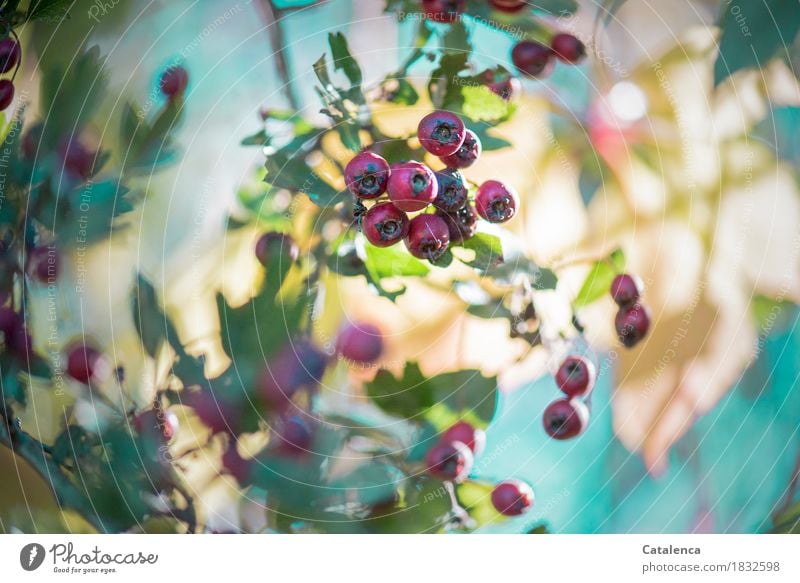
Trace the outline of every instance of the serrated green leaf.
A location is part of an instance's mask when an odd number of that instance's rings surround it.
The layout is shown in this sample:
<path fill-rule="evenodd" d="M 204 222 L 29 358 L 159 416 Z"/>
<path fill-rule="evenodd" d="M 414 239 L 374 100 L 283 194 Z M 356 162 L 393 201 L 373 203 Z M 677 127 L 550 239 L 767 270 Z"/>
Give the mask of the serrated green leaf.
<path fill-rule="evenodd" d="M 363 79 L 361 70 L 356 60 L 352 57 L 345 36 L 340 32 L 328 34 L 328 40 L 332 55 L 334 70 L 343 71 L 353 87 L 360 87 Z"/>
<path fill-rule="evenodd" d="M 461 88 L 462 99 L 462 113 L 467 117 L 474 121 L 482 121 L 496 123 L 502 122 L 508 118 L 514 110 L 514 105 L 509 101 L 504 99 L 492 91 L 484 85 L 466 85 Z"/>
<path fill-rule="evenodd" d="M 486 233 L 477 233 L 473 236 L 465 241 L 459 246 L 474 251 L 474 258 L 467 261 L 461 260 L 467 264 L 478 269 L 486 269 L 503 261 L 502 241 L 499 237 Z"/>
<path fill-rule="evenodd" d="M 616 276 L 624 270 L 625 264 L 625 256 L 620 248 L 610 254 L 608 258 L 595 262 L 587 276 L 574 302 L 574 307 L 579 308 L 587 306 L 609 292 L 612 281 Z"/>
<path fill-rule="evenodd" d="M 426 264 L 413 256 L 402 245 L 395 245 L 388 247 L 377 247 L 365 242 L 365 266 L 372 278 L 379 281 L 384 278 L 391 277 L 416 276 L 426 276 L 430 270 Z"/>

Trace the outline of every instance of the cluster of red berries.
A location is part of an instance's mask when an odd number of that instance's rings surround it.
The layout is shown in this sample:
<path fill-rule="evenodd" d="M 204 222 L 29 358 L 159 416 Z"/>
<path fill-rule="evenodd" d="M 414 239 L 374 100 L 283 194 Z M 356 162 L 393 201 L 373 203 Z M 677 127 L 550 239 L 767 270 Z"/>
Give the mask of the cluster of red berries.
<path fill-rule="evenodd" d="M 446 168 L 436 172 L 418 161 L 407 161 L 390 166 L 384 158 L 370 151 L 364 151 L 355 156 L 345 167 L 345 179 L 348 190 L 360 201 L 368 200 L 377 202 L 361 217 L 361 227 L 366 238 L 375 246 L 386 247 L 403 240 L 412 255 L 434 262 L 444 254 L 451 243 L 461 243 L 476 234 L 478 216 L 492 223 L 503 223 L 514 217 L 519 206 L 519 198 L 514 189 L 497 180 L 488 180 L 477 188 L 473 202 L 470 198 L 466 182 L 459 170 L 473 165 L 481 154 L 481 143 L 476 134 L 465 127 L 463 121 L 455 114 L 445 111 L 435 111 L 420 120 L 417 136 L 425 150 L 438 157 Z M 436 212 L 422 212 L 411 218 L 406 214 L 428 210 L 432 205 Z M 379 200 L 386 193 L 388 200 Z"/>
<path fill-rule="evenodd" d="M 474 457 L 484 450 L 486 442 L 485 433 L 465 421 L 459 421 L 444 432 L 437 444 L 428 451 L 425 459 L 426 471 L 433 476 L 446 481 L 460 482 L 467 478 L 472 468 Z M 498 512 L 506 516 L 517 516 L 523 514 L 533 505 L 534 495 L 532 488 L 527 484 L 519 480 L 509 479 L 498 484 L 492 491 L 491 500 L 494 507 Z"/>
<path fill-rule="evenodd" d="M 13 38 L 7 37 L 0 40 L 0 74 L 5 74 L 18 66 L 21 56 L 21 51 L 19 43 Z M 13 100 L 15 92 L 15 87 L 12 80 L 8 79 L 0 79 L 0 111 L 7 109 Z"/>
<path fill-rule="evenodd" d="M 566 64 L 576 64 L 583 60 L 586 54 L 586 48 L 582 41 L 570 34 L 564 33 L 558 33 L 551 38 L 550 47 L 535 41 L 525 40 L 518 43 L 512 49 L 512 62 L 519 71 L 527 76 L 538 77 L 546 75 L 552 67 L 554 56 Z"/>
<path fill-rule="evenodd" d="M 613 280 L 610 290 L 612 298 L 619 307 L 615 320 L 615 327 L 619 339 L 625 347 L 631 348 L 640 342 L 646 335 L 650 326 L 650 312 L 640 300 L 643 289 L 643 283 L 637 276 L 629 274 L 620 274 Z"/>
<path fill-rule="evenodd" d="M 551 437 L 558 440 L 566 440 L 581 434 L 587 427 L 590 415 L 585 400 L 590 394 L 596 381 L 596 368 L 590 360 L 582 356 L 576 355 L 569 355 L 561 364 L 555 375 L 556 383 L 565 396 L 550 403 L 543 413 L 543 423 L 546 433 Z"/>

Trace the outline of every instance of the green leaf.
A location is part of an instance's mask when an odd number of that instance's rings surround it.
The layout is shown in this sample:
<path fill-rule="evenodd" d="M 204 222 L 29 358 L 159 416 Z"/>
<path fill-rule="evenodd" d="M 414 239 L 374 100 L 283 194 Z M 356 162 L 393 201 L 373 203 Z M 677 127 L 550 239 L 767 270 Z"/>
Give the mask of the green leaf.
<path fill-rule="evenodd" d="M 333 206 L 340 194 L 337 190 L 332 187 L 307 164 L 303 156 L 299 151 L 290 152 L 285 148 L 267 157 L 265 167 L 267 171 L 265 181 L 277 188 L 285 188 L 295 193 L 304 192 L 317 205 L 323 207 Z"/>
<path fill-rule="evenodd" d="M 470 127 L 471 130 L 475 132 L 479 139 L 480 139 L 483 151 L 489 151 L 496 150 L 511 146 L 511 143 L 504 139 L 492 135 L 487 131 L 492 127 L 484 123 L 480 123 Z"/>
<path fill-rule="evenodd" d="M 269 140 L 265 130 L 262 129 L 257 132 L 248 136 L 241 140 L 240 144 L 244 146 L 262 146 L 267 144 Z"/>
<path fill-rule="evenodd" d="M 769 111 L 767 117 L 755 127 L 752 134 L 768 143 L 780 158 L 794 164 L 800 164 L 800 107 L 794 106 L 775 107 Z"/>
<path fill-rule="evenodd" d="M 412 276 L 426 276 L 430 270 L 426 264 L 413 256 L 400 244 L 382 248 L 366 243 L 364 245 L 366 253 L 365 265 L 372 278 L 378 281 L 387 277 Z"/>
<path fill-rule="evenodd" d="M 602 21 L 604 26 L 608 26 L 611 21 L 618 10 L 624 5 L 627 0 L 603 0 L 602 7 L 605 12 L 605 16 L 602 16 Z"/>
<path fill-rule="evenodd" d="M 338 71 L 343 71 L 353 87 L 359 87 L 362 83 L 362 72 L 357 62 L 352 56 L 349 50 L 345 36 L 340 32 L 328 34 L 328 41 L 331 49 L 334 69 Z"/>
<path fill-rule="evenodd" d="M 609 292 L 612 281 L 618 274 L 624 270 L 625 264 L 625 256 L 620 248 L 611 253 L 608 258 L 595 262 L 587 276 L 575 300 L 574 305 L 575 308 L 585 307 Z"/>
<path fill-rule="evenodd" d="M 499 237 L 486 233 L 476 233 L 474 236 L 463 242 L 460 246 L 466 249 L 474 251 L 474 258 L 463 262 L 477 269 L 486 269 L 503 261 L 503 256 L 502 243 Z"/>
<path fill-rule="evenodd" d="M 487 482 L 470 480 L 459 485 L 456 489 L 456 494 L 459 502 L 475 522 L 476 529 L 487 524 L 496 524 L 502 522 L 505 518 L 494 507 L 491 500 L 491 494 L 494 488 L 494 484 Z"/>
<path fill-rule="evenodd" d="M 462 100 L 462 113 L 473 121 L 485 121 L 494 123 L 498 123 L 508 119 L 514 109 L 512 102 L 505 100 L 484 85 L 465 85 L 461 88 Z"/>
<path fill-rule="evenodd" d="M 551 14 L 557 16 L 568 16 L 574 13 L 578 8 L 577 0 L 536 0 L 531 3 L 533 8 L 539 11 Z"/>
<path fill-rule="evenodd" d="M 719 52 L 714 65 L 714 83 L 716 87 L 735 72 L 749 68 L 764 68 L 772 58 L 780 54 L 785 54 L 800 29 L 800 12 L 796 0 L 738 0 L 734 2 L 723 2 L 719 25 L 722 31 L 719 43 Z"/>
<path fill-rule="evenodd" d="M 31 0 L 27 13 L 27 20 L 31 21 L 46 18 L 51 19 L 67 17 L 67 12 L 74 5 L 74 0 Z"/>

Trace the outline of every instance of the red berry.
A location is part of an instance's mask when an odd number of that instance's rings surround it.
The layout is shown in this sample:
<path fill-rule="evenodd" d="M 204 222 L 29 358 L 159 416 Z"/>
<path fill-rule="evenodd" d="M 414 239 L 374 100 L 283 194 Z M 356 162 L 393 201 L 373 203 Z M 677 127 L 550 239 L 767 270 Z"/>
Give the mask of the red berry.
<path fill-rule="evenodd" d="M 434 201 L 438 193 L 438 186 L 433 172 L 427 166 L 415 161 L 395 165 L 392 169 L 387 188 L 389 197 L 392 202 L 399 209 L 406 212 L 412 212 L 422 210 Z"/>
<path fill-rule="evenodd" d="M 466 130 L 464 141 L 457 151 L 454 153 L 440 158 L 443 163 L 450 168 L 457 169 L 462 169 L 472 166 L 481 154 L 482 148 L 480 140 L 476 134 L 470 130 Z"/>
<path fill-rule="evenodd" d="M 19 44 L 14 40 L 10 38 L 6 38 L 0 41 L 0 73 L 5 73 L 16 67 L 20 59 L 21 52 Z"/>
<path fill-rule="evenodd" d="M 475 200 L 477 213 L 487 221 L 494 223 L 500 223 L 508 221 L 515 216 L 519 205 L 519 199 L 518 195 L 514 189 L 497 180 L 489 180 L 480 185 L 477 191 Z"/>
<path fill-rule="evenodd" d="M 16 324 L 12 330 L 9 336 L 6 336 L 6 345 L 13 353 L 18 360 L 27 362 L 33 353 L 32 343 L 32 339 L 26 328 L 25 323 L 23 318 L 19 318 Z"/>
<path fill-rule="evenodd" d="M 524 74 L 534 77 L 541 76 L 549 71 L 549 66 L 551 62 L 552 51 L 547 47 L 535 41 L 521 41 L 515 45 L 512 51 L 512 61 L 518 70 Z"/>
<path fill-rule="evenodd" d="M 342 357 L 349 361 L 359 363 L 371 363 L 377 361 L 383 351 L 383 339 L 381 331 L 374 325 L 366 323 L 355 323 L 346 325 L 339 333 L 337 339 L 337 350 Z"/>
<path fill-rule="evenodd" d="M 429 450 L 425 459 L 427 466 L 427 470 L 430 474 L 443 480 L 460 480 L 466 477 L 469 473 L 471 469 L 473 461 L 473 455 L 470 449 L 463 443 L 457 441 L 453 442 L 440 442 Z"/>
<path fill-rule="evenodd" d="M 442 218 L 447 225 L 451 242 L 455 244 L 459 244 L 472 237 L 476 233 L 478 216 L 471 204 L 466 204 L 465 206 L 454 213 L 448 213 L 439 210 L 436 214 Z"/>
<path fill-rule="evenodd" d="M 154 441 L 166 443 L 170 441 L 174 436 L 178 428 L 178 418 L 174 413 L 155 408 L 138 413 L 134 419 L 134 426 L 137 432 L 143 437 Z"/>
<path fill-rule="evenodd" d="M 302 340 L 288 343 L 275 357 L 271 359 L 262 376 L 260 387 L 260 394 L 265 404 L 273 410 L 280 412 L 286 410 L 291 404 L 292 398 L 299 390 L 317 387 L 325 371 L 327 364 L 327 357 L 308 341 Z"/>
<path fill-rule="evenodd" d="M 480 455 L 485 449 L 486 441 L 486 434 L 482 429 L 476 428 L 466 421 L 459 421 L 449 428 L 443 435 L 441 441 L 444 442 L 460 442 L 466 445 L 472 452 L 476 456 Z"/>
<path fill-rule="evenodd" d="M 367 150 L 355 156 L 346 166 L 344 175 L 348 190 L 354 195 L 364 199 L 373 199 L 378 197 L 386 191 L 390 173 L 390 168 L 388 162 L 380 156 Z"/>
<path fill-rule="evenodd" d="M 23 136 L 21 144 L 21 151 L 23 158 L 32 159 L 36 154 L 40 144 L 43 130 L 43 126 L 40 124 L 36 124 Z"/>
<path fill-rule="evenodd" d="M 160 81 L 160 88 L 163 94 L 171 99 L 184 93 L 188 85 L 188 73 L 184 67 L 172 65 L 162 75 Z"/>
<path fill-rule="evenodd" d="M 450 112 L 437 110 L 427 115 L 419 122 L 417 135 L 422 145 L 427 151 L 436 156 L 446 156 L 456 153 L 463 143 L 466 135 L 466 129 L 462 120 L 456 115 Z"/>
<path fill-rule="evenodd" d="M 299 250 L 292 237 L 284 233 L 270 232 L 262 235 L 258 240 L 255 247 L 255 254 L 258 261 L 265 267 L 272 261 L 273 257 L 280 256 L 290 262 L 297 261 L 299 254 Z"/>
<path fill-rule="evenodd" d="M 462 176 L 457 170 L 448 168 L 435 173 L 438 186 L 438 193 L 433 205 L 438 209 L 448 212 L 454 212 L 464 207 L 468 199 L 468 192 Z"/>
<path fill-rule="evenodd" d="M 309 452 L 313 441 L 313 433 L 311 425 L 300 415 L 292 415 L 282 421 L 275 432 L 277 447 L 282 453 L 292 455 L 301 455 Z"/>
<path fill-rule="evenodd" d="M 506 516 L 517 516 L 526 512 L 534 504 L 534 494 L 532 488 L 527 484 L 518 480 L 511 479 L 502 482 L 493 489 L 491 496 L 492 504 L 497 511 Z"/>
<path fill-rule="evenodd" d="M 11 104 L 13 100 L 14 96 L 15 89 L 13 84 L 10 80 L 6 79 L 2 79 L 0 82 L 0 111 L 7 109 Z"/>
<path fill-rule="evenodd" d="M 495 9 L 506 12 L 511 13 L 518 12 L 526 6 L 527 2 L 524 0 L 489 0 L 490 5 Z"/>
<path fill-rule="evenodd" d="M 186 391 L 181 403 L 193 409 L 200 421 L 211 429 L 212 433 L 237 432 L 237 428 L 242 416 L 241 403 L 237 400 L 230 397 L 219 396 L 210 388 Z"/>
<path fill-rule="evenodd" d="M 631 348 L 640 342 L 646 335 L 650 326 L 650 314 L 648 309 L 642 304 L 637 302 L 628 306 L 621 307 L 618 312 L 615 319 L 615 326 L 619 339 L 625 347 Z"/>
<path fill-rule="evenodd" d="M 64 140 L 58 148 L 63 158 L 64 168 L 65 172 L 73 178 L 81 180 L 87 180 L 93 173 L 96 154 L 88 149 L 78 139 Z"/>
<path fill-rule="evenodd" d="M 615 277 L 611 284 L 610 291 L 613 300 L 621 307 L 630 305 L 638 301 L 643 291 L 643 283 L 638 276 L 629 274 L 620 274 Z"/>
<path fill-rule="evenodd" d="M 59 270 L 59 263 L 58 256 L 54 247 L 46 246 L 36 247 L 30 250 L 27 257 L 27 273 L 33 278 L 42 283 L 48 283 L 53 282 L 57 279 Z"/>
<path fill-rule="evenodd" d="M 385 247 L 393 245 L 407 236 L 409 228 L 409 220 L 406 214 L 390 202 L 376 204 L 370 208 L 362 219 L 362 231 L 369 242 L 378 247 Z"/>
<path fill-rule="evenodd" d="M 543 422 L 544 428 L 548 435 L 558 440 L 565 440 L 576 436 L 583 432 L 588 424 L 589 418 L 589 411 L 585 404 L 580 401 L 573 399 L 561 399 L 551 402 L 543 413 Z"/>
<path fill-rule="evenodd" d="M 561 60 L 566 63 L 575 64 L 582 60 L 586 55 L 586 48 L 582 41 L 570 34 L 560 33 L 554 36 L 551 41 L 551 48 L 554 54 Z"/>
<path fill-rule="evenodd" d="M 235 442 L 231 442 L 228 446 L 222 457 L 222 469 L 235 478 L 239 484 L 244 484 L 248 481 L 251 471 L 252 462 L 241 457 L 237 450 Z"/>
<path fill-rule="evenodd" d="M 440 258 L 446 251 L 449 245 L 450 237 L 448 226 L 440 216 L 428 214 L 421 214 L 411 220 L 408 235 L 404 241 L 411 254 L 416 257 L 434 262 Z"/>
<path fill-rule="evenodd" d="M 560 389 L 569 397 L 582 397 L 588 395 L 591 391 L 594 385 L 596 377 L 596 370 L 594 364 L 589 360 L 581 356 L 572 355 L 567 357 L 560 366 L 555 377 L 556 382 Z"/>
<path fill-rule="evenodd" d="M 68 350 L 67 357 L 67 374 L 77 381 L 85 384 L 89 384 L 91 380 L 96 380 L 100 376 L 105 364 L 102 354 L 94 348 L 82 343 L 75 344 Z"/>
<path fill-rule="evenodd" d="M 422 7 L 425 17 L 436 22 L 451 23 L 457 20 L 464 11 L 466 6 L 466 0 L 422 0 Z"/>

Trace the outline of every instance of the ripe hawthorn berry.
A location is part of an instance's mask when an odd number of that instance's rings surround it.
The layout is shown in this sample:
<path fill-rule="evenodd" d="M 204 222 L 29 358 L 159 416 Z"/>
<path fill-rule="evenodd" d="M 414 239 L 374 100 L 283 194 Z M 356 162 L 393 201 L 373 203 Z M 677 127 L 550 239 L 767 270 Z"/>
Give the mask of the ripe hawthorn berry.
<path fill-rule="evenodd" d="M 491 494 L 491 500 L 494 507 L 498 512 L 506 516 L 518 516 L 524 513 L 531 508 L 534 502 L 534 494 L 532 488 L 527 484 L 519 480 L 509 479 L 498 484 L 493 490 Z"/>
<path fill-rule="evenodd" d="M 255 250 L 255 254 L 257 259 L 263 266 L 267 266 L 276 256 L 280 255 L 289 262 L 293 262 L 297 260 L 299 255 L 299 249 L 291 236 L 283 233 L 273 232 L 269 232 L 260 236 L 256 243 Z"/>
<path fill-rule="evenodd" d="M 369 242 L 378 247 L 385 247 L 393 245 L 407 236 L 409 228 L 409 220 L 406 214 L 390 202 L 376 204 L 371 207 L 364 216 L 362 220 L 362 231 Z"/>
<path fill-rule="evenodd" d="M 466 0 L 422 0 L 422 9 L 426 18 L 435 22 L 447 23 L 451 23 L 457 20 L 464 11 L 466 7 Z"/>
<path fill-rule="evenodd" d="M 438 193 L 436 198 L 433 203 L 436 208 L 448 212 L 454 212 L 464 207 L 468 199 L 468 191 L 462 175 L 456 170 L 448 168 L 435 173 L 436 178 L 438 185 Z"/>
<path fill-rule="evenodd" d="M 476 209 L 479 215 L 486 220 L 493 223 L 500 223 L 508 221 L 515 216 L 519 205 L 519 197 L 514 189 L 497 180 L 488 180 L 479 186 L 476 194 L 475 201 Z"/>
<path fill-rule="evenodd" d="M 15 91 L 14 85 L 10 80 L 6 79 L 2 79 L 0 82 L 0 111 L 7 109 L 11 104 L 13 100 Z"/>
<path fill-rule="evenodd" d="M 565 440 L 576 436 L 583 432 L 588 425 L 589 417 L 589 411 L 585 404 L 575 399 L 559 399 L 549 404 L 543 415 L 543 421 L 544 429 L 550 437 L 559 440 Z"/>
<path fill-rule="evenodd" d="M 72 345 L 67 352 L 67 374 L 81 383 L 88 384 L 93 380 L 97 380 L 104 375 L 106 366 L 104 358 L 101 352 L 93 347 L 81 342 Z"/>
<path fill-rule="evenodd" d="M 631 348 L 640 342 L 646 335 L 650 326 L 650 315 L 649 311 L 643 304 L 636 302 L 630 305 L 621 307 L 618 312 L 615 319 L 615 327 L 620 341 L 626 348 Z"/>
<path fill-rule="evenodd" d="M 226 432 L 237 433 L 243 414 L 241 401 L 228 395 L 217 394 L 209 388 L 205 388 L 198 390 L 188 390 L 182 398 L 182 403 L 193 409 L 195 414 L 214 434 Z"/>
<path fill-rule="evenodd" d="M 460 442 L 466 445 L 472 452 L 476 456 L 480 455 L 485 449 L 486 441 L 486 434 L 482 429 L 474 427 L 473 425 L 465 421 L 459 421 L 446 430 L 442 436 L 441 442 Z"/>
<path fill-rule="evenodd" d="M 448 168 L 457 169 L 462 169 L 472 166 L 479 157 L 482 150 L 482 146 L 480 140 L 476 134 L 470 130 L 466 130 L 464 141 L 457 151 L 449 155 L 440 157 L 440 159 Z"/>
<path fill-rule="evenodd" d="M 2 332 L 6 343 L 7 343 L 11 337 L 14 330 L 17 326 L 21 318 L 12 308 L 5 306 L 0 308 L 0 332 Z"/>
<path fill-rule="evenodd" d="M 409 233 L 404 241 L 410 253 L 419 259 L 427 259 L 432 262 L 436 261 L 447 251 L 450 240 L 450 234 L 448 226 L 439 215 L 422 214 L 413 218 L 410 222 Z"/>
<path fill-rule="evenodd" d="M 458 481 L 466 477 L 469 473 L 471 469 L 473 461 L 473 456 L 472 452 L 466 445 L 461 442 L 446 442 L 442 441 L 431 448 L 426 455 L 425 461 L 427 465 L 426 469 L 432 475 L 443 480 L 449 480 Z"/>
<path fill-rule="evenodd" d="M 558 33 L 551 40 L 551 47 L 552 51 L 561 61 L 571 64 L 575 64 L 581 61 L 586 55 L 586 49 L 584 43 L 576 37 L 570 34 L 564 33 Z"/>
<path fill-rule="evenodd" d="M 524 0 L 489 0 L 490 5 L 495 9 L 505 12 L 511 13 L 518 12 L 526 6 L 527 2 Z"/>
<path fill-rule="evenodd" d="M 539 77 L 549 72 L 551 62 L 552 52 L 550 48 L 535 41 L 521 41 L 514 46 L 512 50 L 512 62 L 519 71 L 524 74 L 533 77 Z"/>
<path fill-rule="evenodd" d="M 456 153 L 463 143 L 466 136 L 466 129 L 462 120 L 452 112 L 437 110 L 423 117 L 418 126 L 417 135 L 422 145 L 427 151 L 436 156 L 446 156 Z"/>
<path fill-rule="evenodd" d="M 13 38 L 6 38 L 0 41 L 0 73 L 6 73 L 12 70 L 19 63 L 21 52 L 19 44 Z"/>
<path fill-rule="evenodd" d="M 177 431 L 179 423 L 177 416 L 172 411 L 165 411 L 159 408 L 153 408 L 139 413 L 134 418 L 134 427 L 139 434 L 143 437 L 158 443 L 167 443 L 172 439 Z"/>
<path fill-rule="evenodd" d="M 59 147 L 60 153 L 63 159 L 64 169 L 67 175 L 78 180 L 86 180 L 91 177 L 94 168 L 96 153 L 91 151 L 87 148 L 77 139 L 63 140 Z"/>
<path fill-rule="evenodd" d="M 287 343 L 276 356 L 271 359 L 262 375 L 259 387 L 259 392 L 265 405 L 274 411 L 279 412 L 285 411 L 291 404 L 293 396 L 301 389 L 309 389 L 317 386 L 324 374 L 327 363 L 327 356 L 320 351 L 310 342 L 306 340 L 300 340 Z"/>
<path fill-rule="evenodd" d="M 451 243 L 459 244 L 472 237 L 476 233 L 478 216 L 471 204 L 467 203 L 465 206 L 454 213 L 449 213 L 439 210 L 435 214 L 442 218 L 447 225 Z"/>
<path fill-rule="evenodd" d="M 382 332 L 375 326 L 368 323 L 350 323 L 343 327 L 337 338 L 336 345 L 338 353 L 345 359 L 352 362 L 367 364 L 377 361 L 384 349 Z"/>
<path fill-rule="evenodd" d="M 399 209 L 406 212 L 412 212 L 422 210 L 434 201 L 438 193 L 438 185 L 434 174 L 425 164 L 414 161 L 397 164 L 392 168 L 387 187 L 389 198 L 394 205 Z"/>
<path fill-rule="evenodd" d="M 555 376 L 555 380 L 561 391 L 569 397 L 582 397 L 588 395 L 591 391 L 595 383 L 596 375 L 596 370 L 594 364 L 588 359 L 584 357 L 575 355 L 570 355 L 561 364 Z"/>
<path fill-rule="evenodd" d="M 643 283 L 638 276 L 630 274 L 619 274 L 613 279 L 610 289 L 611 296 L 616 304 L 621 307 L 630 305 L 638 301 L 643 291 Z"/>
<path fill-rule="evenodd" d="M 40 282 L 46 284 L 57 279 L 59 271 L 59 259 L 54 247 L 44 246 L 32 248 L 28 253 L 26 261 L 26 270 L 29 276 Z"/>
<path fill-rule="evenodd" d="M 302 415 L 293 415 L 284 419 L 276 429 L 275 433 L 276 445 L 277 449 L 282 453 L 290 455 L 301 455 L 309 452 L 313 441 L 313 431 L 311 426 Z"/>
<path fill-rule="evenodd" d="M 390 166 L 386 160 L 373 152 L 363 151 L 357 155 L 347 164 L 344 175 L 348 190 L 357 197 L 364 199 L 373 199 L 378 197 L 386 191 L 390 173 Z"/>
<path fill-rule="evenodd" d="M 163 73 L 160 79 L 160 91 L 171 100 L 183 94 L 187 88 L 189 79 L 187 70 L 181 66 L 171 66 Z"/>

